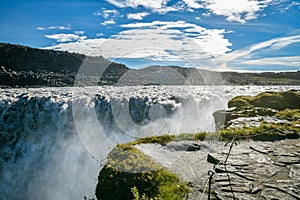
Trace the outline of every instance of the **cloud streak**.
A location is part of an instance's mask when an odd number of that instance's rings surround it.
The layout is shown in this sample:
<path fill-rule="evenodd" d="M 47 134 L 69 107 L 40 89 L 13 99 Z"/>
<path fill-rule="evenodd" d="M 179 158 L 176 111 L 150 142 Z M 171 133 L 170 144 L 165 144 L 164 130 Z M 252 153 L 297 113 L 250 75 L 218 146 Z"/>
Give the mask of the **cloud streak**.
<path fill-rule="evenodd" d="M 37 27 L 37 30 L 43 31 L 48 30 L 71 30 L 71 26 L 69 23 L 67 26 L 61 25 L 57 25 L 46 27 Z"/>
<path fill-rule="evenodd" d="M 296 36 L 291 36 L 275 38 L 259 43 L 249 46 L 248 47 L 231 52 L 228 53 L 215 59 L 216 63 L 220 67 L 224 69 L 240 67 L 247 65 L 248 66 L 264 66 L 277 65 L 283 66 L 296 67 L 300 68 L 300 63 L 299 56 L 269 56 L 273 53 L 279 52 L 283 49 L 288 47 L 289 45 L 296 44 L 300 44 L 300 35 L 294 35 Z"/>
<path fill-rule="evenodd" d="M 184 10 L 184 5 L 182 1 L 173 2 L 169 0 L 146 0 L 148 1 L 142 0 L 106 0 L 106 1 L 115 6 L 120 8 L 124 8 L 129 7 L 137 9 L 139 7 L 143 7 L 148 10 L 154 13 L 165 13 L 177 11 Z"/>
<path fill-rule="evenodd" d="M 259 50 L 270 51 L 268 52 L 273 51 L 281 49 L 291 44 L 300 42 L 300 35 L 295 35 L 297 36 L 293 36 L 276 38 L 266 41 L 256 44 L 249 46 L 249 47 L 234 51 L 223 58 L 225 58 L 225 60 L 230 60 L 240 58 L 242 57 L 247 58 L 252 58 L 254 52 Z"/>
<path fill-rule="evenodd" d="M 169 0 L 153 0 L 149 1 L 141 0 L 106 0 L 110 3 L 118 7 L 123 8 L 128 7 L 137 8 L 138 6 L 142 6 L 148 9 L 153 10 L 161 9 L 167 2 Z"/>
<path fill-rule="evenodd" d="M 299 68 L 300 66 L 300 56 L 289 56 L 285 57 L 274 57 L 257 59 L 249 60 L 241 60 L 236 62 L 241 65 L 245 65 L 249 66 L 253 65 L 258 66 L 279 66 L 292 67 Z"/>
<path fill-rule="evenodd" d="M 127 18 L 131 20 L 132 19 L 137 20 L 141 20 L 145 17 L 149 15 L 150 14 L 146 12 L 143 12 L 139 13 L 133 13 L 127 14 Z"/>
<path fill-rule="evenodd" d="M 58 42 L 68 42 L 81 40 L 85 40 L 87 38 L 86 36 L 82 36 L 75 34 L 53 34 L 51 35 L 45 35 L 46 38 L 53 39 L 57 41 Z"/>
<path fill-rule="evenodd" d="M 113 20 L 107 20 L 101 23 L 104 27 L 105 26 L 115 24 L 117 23 Z"/>

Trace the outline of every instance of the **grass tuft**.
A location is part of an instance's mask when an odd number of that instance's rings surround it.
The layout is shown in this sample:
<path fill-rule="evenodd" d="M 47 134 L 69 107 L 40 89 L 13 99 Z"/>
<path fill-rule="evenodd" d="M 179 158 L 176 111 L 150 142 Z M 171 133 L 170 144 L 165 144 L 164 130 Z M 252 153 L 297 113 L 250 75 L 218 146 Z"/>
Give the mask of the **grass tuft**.
<path fill-rule="evenodd" d="M 299 138 L 300 128 L 292 124 L 293 125 L 283 124 L 285 125 L 279 124 L 277 124 L 273 123 L 269 124 L 262 122 L 261 122 L 260 126 L 256 127 L 247 127 L 236 129 L 229 128 L 222 130 L 218 132 L 220 140 L 224 141 L 233 139 L 233 137 L 235 137 L 239 140 L 251 139 L 255 140 L 266 141 L 272 141 L 286 139 L 295 139 Z"/>

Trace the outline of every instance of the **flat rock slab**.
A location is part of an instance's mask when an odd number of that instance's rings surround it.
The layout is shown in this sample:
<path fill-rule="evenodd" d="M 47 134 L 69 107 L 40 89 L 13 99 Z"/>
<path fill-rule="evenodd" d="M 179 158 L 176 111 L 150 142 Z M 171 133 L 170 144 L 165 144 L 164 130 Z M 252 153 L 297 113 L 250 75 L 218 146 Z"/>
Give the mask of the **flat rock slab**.
<path fill-rule="evenodd" d="M 207 199 L 207 193 L 208 171 L 214 169 L 214 165 L 207 162 L 207 156 L 210 155 L 214 158 L 220 161 L 216 168 L 212 181 L 212 188 L 215 196 L 219 199 L 265 199 L 277 199 L 300 200 L 300 157 L 299 155 L 300 139 L 295 139 L 291 140 L 284 140 L 272 142 L 249 141 L 235 142 L 226 163 L 224 163 L 230 145 L 222 142 L 212 141 L 197 142 L 193 141 L 185 141 L 173 142 L 163 146 L 159 144 L 144 144 L 136 145 L 137 148 L 171 171 L 179 175 L 183 181 L 187 182 L 191 189 L 188 199 L 192 200 Z"/>
<path fill-rule="evenodd" d="M 224 183 L 227 181 L 219 182 L 220 179 L 224 178 L 224 173 L 217 173 L 213 176 L 215 181 L 212 186 L 216 194 L 219 199 L 233 199 L 233 195 L 235 199 L 300 199 L 300 186 L 299 165 L 300 157 L 296 155 L 299 148 L 300 139 L 296 139 L 294 140 L 285 140 L 273 142 L 242 142 L 233 147 L 233 153 L 229 157 L 227 164 L 226 162 L 226 168 L 230 168 L 227 172 L 229 186 Z M 247 163 L 247 166 L 236 167 L 235 161 Z M 246 155 L 242 153 L 244 149 L 251 149 L 252 151 Z M 221 166 L 224 170 L 225 166 Z M 239 175 L 239 179 L 235 178 Z M 223 155 L 219 155 L 220 158 Z"/>

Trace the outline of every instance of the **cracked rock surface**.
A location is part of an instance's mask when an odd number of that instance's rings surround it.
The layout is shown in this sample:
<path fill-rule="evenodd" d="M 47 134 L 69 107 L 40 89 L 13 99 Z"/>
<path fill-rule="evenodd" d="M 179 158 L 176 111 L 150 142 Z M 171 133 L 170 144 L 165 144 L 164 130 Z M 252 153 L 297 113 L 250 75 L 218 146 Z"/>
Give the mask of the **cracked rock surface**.
<path fill-rule="evenodd" d="M 215 173 L 213 187 L 217 198 L 222 199 L 300 199 L 300 172 L 299 139 L 295 140 L 285 140 L 274 142 L 243 142 L 233 147 L 226 165 L 222 163 L 216 167 L 218 173 Z M 213 154 L 218 158 L 222 158 L 222 153 Z M 239 162 L 243 162 L 246 165 L 235 165 Z"/>
<path fill-rule="evenodd" d="M 226 143 L 207 141 L 197 143 L 188 141 L 173 142 L 164 146 L 156 144 L 145 144 L 137 145 L 137 148 L 170 170 L 178 174 L 188 184 L 191 189 L 188 199 L 207 199 L 207 186 L 205 192 L 205 186 L 208 179 L 208 171 L 215 167 L 215 172 L 212 179 L 212 196 L 216 199 L 240 199 L 244 200 L 259 199 L 275 199 L 300 200 L 300 139 L 287 139 L 282 141 L 269 142 L 249 141 L 235 142 L 229 156 L 226 165 L 224 162 L 230 145 L 225 146 Z M 208 154 L 221 161 L 218 165 L 209 164 L 206 159 Z M 198 147 L 190 151 L 189 146 Z"/>

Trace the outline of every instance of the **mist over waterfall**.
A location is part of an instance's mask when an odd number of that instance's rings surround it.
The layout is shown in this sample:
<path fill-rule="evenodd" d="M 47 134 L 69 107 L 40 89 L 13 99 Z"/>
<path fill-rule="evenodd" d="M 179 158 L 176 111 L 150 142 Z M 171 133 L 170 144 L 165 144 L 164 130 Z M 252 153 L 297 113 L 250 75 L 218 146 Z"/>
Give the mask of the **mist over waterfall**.
<path fill-rule="evenodd" d="M 239 87 L 229 86 L 210 87 L 202 86 L 134 86 L 130 87 L 102 87 L 68 88 L 8 89 L 0 89 L 0 186 L 1 190 L 0 199 L 43 199 L 47 200 L 58 199 L 76 199 L 93 198 L 101 164 L 105 163 L 105 158 L 109 152 L 116 144 L 133 140 L 140 137 L 163 134 L 167 133 L 172 134 L 187 132 L 214 131 L 215 127 L 212 113 L 217 110 L 226 108 L 227 101 L 234 96 L 244 94 L 253 95 L 263 91 L 287 90 L 289 87 L 274 86 L 270 87 L 262 86 L 243 86 Z"/>

